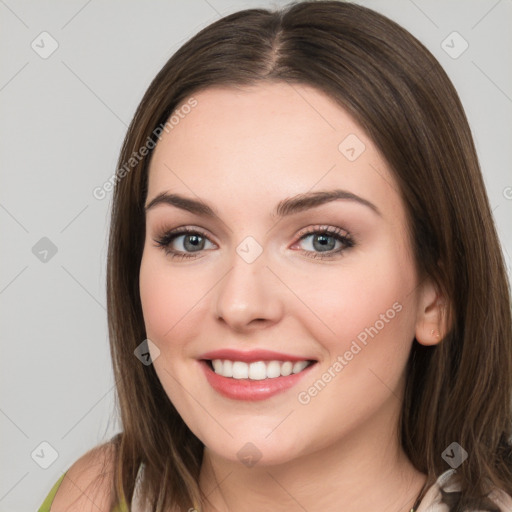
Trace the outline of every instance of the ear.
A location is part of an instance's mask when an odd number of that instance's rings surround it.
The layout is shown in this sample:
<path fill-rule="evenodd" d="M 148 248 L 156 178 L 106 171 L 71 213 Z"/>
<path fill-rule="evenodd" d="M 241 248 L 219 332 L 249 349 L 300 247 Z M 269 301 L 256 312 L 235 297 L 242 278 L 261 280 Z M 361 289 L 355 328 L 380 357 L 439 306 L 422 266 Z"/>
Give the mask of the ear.
<path fill-rule="evenodd" d="M 442 341 L 448 331 L 447 318 L 447 301 L 438 288 L 429 277 L 422 284 L 418 296 L 418 307 L 416 321 L 415 337 L 418 343 L 427 346 L 435 345 Z"/>

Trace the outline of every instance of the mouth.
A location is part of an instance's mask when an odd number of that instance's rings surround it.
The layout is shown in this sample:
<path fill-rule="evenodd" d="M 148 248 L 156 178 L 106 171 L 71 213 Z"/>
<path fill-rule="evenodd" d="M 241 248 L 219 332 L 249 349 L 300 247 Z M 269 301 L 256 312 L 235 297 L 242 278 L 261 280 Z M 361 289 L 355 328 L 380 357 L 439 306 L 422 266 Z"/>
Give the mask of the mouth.
<path fill-rule="evenodd" d="M 292 388 L 314 368 L 319 361 L 311 359 L 305 359 L 295 356 L 266 351 L 243 352 L 228 350 L 224 350 L 202 355 L 197 361 L 211 389 L 226 398 L 239 401 L 256 401 L 265 400 Z"/>
<path fill-rule="evenodd" d="M 222 377 L 240 380 L 245 379 L 251 381 L 256 381 L 276 379 L 301 373 L 307 368 L 317 362 L 313 360 L 286 361 L 274 360 L 269 361 L 263 360 L 248 362 L 236 360 L 224 359 L 211 359 L 213 360 L 204 359 L 203 362 L 207 364 L 214 373 Z"/>

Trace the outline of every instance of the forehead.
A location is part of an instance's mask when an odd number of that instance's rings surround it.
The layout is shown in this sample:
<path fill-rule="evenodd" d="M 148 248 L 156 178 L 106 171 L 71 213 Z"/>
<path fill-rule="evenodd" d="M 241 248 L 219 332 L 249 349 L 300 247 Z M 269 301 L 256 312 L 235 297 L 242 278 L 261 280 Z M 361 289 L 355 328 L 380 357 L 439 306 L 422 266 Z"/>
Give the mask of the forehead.
<path fill-rule="evenodd" d="M 222 203 L 226 197 L 265 206 L 272 197 L 276 202 L 285 197 L 310 191 L 343 188 L 384 206 L 398 214 L 401 207 L 397 187 L 390 169 L 369 137 L 348 113 L 326 94 L 310 86 L 279 82 L 275 83 L 262 83 L 249 87 L 211 87 L 192 95 L 196 105 L 192 108 L 183 108 L 189 98 L 177 107 L 168 131 L 163 133 L 154 151 L 149 174 L 148 199 L 162 192 L 192 193 L 215 204 Z"/>
<path fill-rule="evenodd" d="M 214 152 L 217 158 L 226 157 L 232 159 L 244 156 L 263 158 L 270 151 L 269 160 L 278 156 L 289 158 L 300 152 L 302 157 L 316 147 L 334 158 L 339 157 L 338 138 L 351 133 L 363 139 L 367 136 L 349 115 L 324 93 L 310 86 L 280 82 L 263 83 L 248 87 L 211 87 L 194 94 L 196 106 L 183 114 L 185 101 L 175 109 L 170 128 L 165 134 L 155 153 L 161 153 L 169 144 L 183 148 L 193 141 L 197 144 L 194 153 L 201 156 L 208 152 Z"/>

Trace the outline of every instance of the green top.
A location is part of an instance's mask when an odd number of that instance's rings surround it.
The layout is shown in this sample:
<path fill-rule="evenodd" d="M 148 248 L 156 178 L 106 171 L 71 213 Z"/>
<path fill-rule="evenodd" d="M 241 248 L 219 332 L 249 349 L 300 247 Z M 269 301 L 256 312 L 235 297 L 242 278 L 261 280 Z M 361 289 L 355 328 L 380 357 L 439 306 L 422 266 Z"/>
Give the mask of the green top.
<path fill-rule="evenodd" d="M 54 485 L 44 501 L 38 510 L 38 512 L 50 512 L 51 506 L 58 490 L 66 474 L 66 471 Z M 114 508 L 112 512 L 130 512 L 125 502 L 123 502 Z"/>

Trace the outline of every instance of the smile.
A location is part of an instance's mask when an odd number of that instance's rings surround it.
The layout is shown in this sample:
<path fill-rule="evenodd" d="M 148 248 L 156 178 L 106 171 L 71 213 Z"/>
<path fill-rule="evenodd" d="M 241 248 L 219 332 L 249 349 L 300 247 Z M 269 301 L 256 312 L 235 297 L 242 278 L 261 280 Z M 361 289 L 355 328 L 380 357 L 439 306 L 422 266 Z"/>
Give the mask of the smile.
<path fill-rule="evenodd" d="M 203 359 L 197 361 L 211 389 L 226 398 L 238 401 L 256 401 L 265 400 L 282 393 L 294 387 L 317 365 L 317 361 L 309 360 L 293 361 L 281 361 L 277 360 L 265 361 L 261 360 L 249 362 L 235 361 L 228 359 L 219 359 L 207 360 Z"/>
<path fill-rule="evenodd" d="M 249 363 L 241 361 L 214 359 L 209 362 L 211 367 L 216 374 L 227 378 L 238 379 L 247 379 L 257 381 L 268 379 L 274 379 L 300 373 L 307 367 L 313 363 L 313 361 L 280 361 L 276 360 L 268 361 L 257 361 Z"/>

